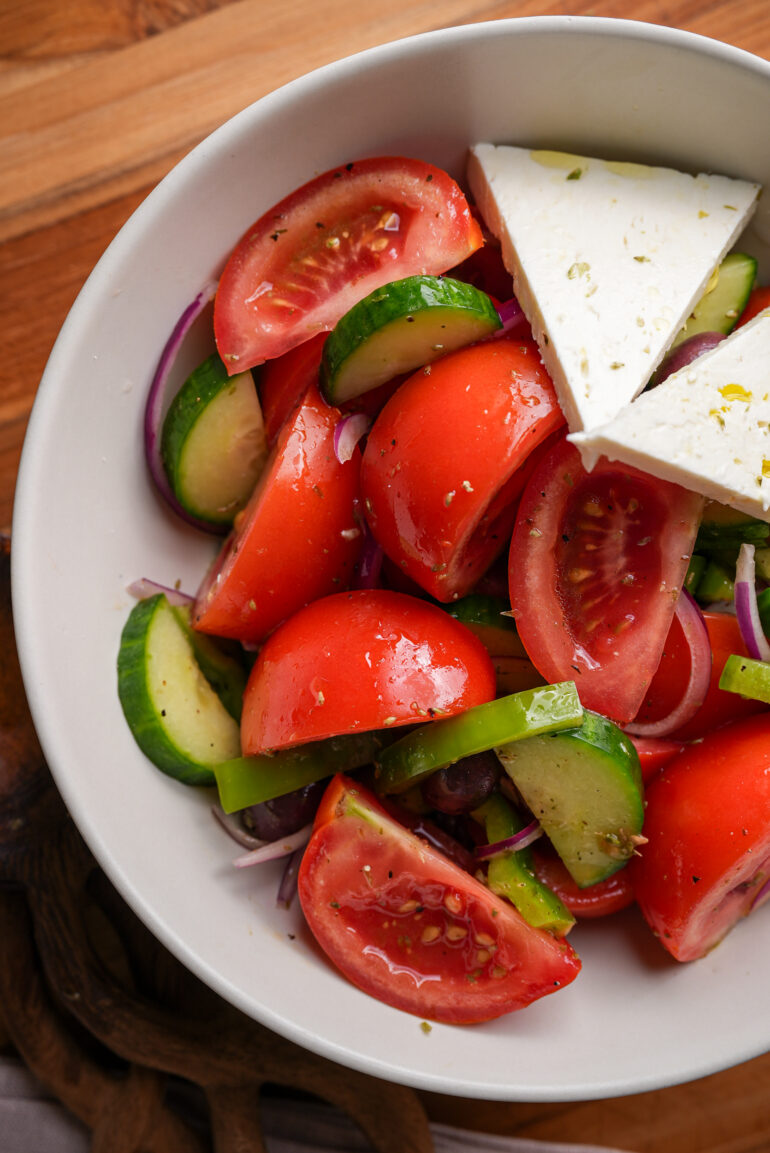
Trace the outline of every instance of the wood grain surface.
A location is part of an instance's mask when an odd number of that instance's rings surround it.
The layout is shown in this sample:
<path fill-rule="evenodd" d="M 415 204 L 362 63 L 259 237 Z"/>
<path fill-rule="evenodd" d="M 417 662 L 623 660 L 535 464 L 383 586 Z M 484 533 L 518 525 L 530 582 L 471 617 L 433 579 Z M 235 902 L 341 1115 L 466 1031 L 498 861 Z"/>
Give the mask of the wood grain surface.
<path fill-rule="evenodd" d="M 59 328 L 81 285 L 109 241 L 156 181 L 214 126 L 263 94 L 317 66 L 369 46 L 438 27 L 506 17 L 549 14 L 634 18 L 695 31 L 770 59 L 770 3 L 766 0 L 591 0 L 543 5 L 535 0 L 496 3 L 491 0 L 357 0 L 165 0 L 0 0 L 0 308 L 3 354 L 0 358 L 0 527 L 10 525 L 15 477 L 27 419 L 40 377 Z M 770 1148 L 770 1054 L 736 1068 L 674 1089 L 605 1101 L 543 1105 L 489 1103 L 422 1094 L 431 1118 L 490 1132 L 616 1146 L 638 1153 L 766 1153 Z"/>

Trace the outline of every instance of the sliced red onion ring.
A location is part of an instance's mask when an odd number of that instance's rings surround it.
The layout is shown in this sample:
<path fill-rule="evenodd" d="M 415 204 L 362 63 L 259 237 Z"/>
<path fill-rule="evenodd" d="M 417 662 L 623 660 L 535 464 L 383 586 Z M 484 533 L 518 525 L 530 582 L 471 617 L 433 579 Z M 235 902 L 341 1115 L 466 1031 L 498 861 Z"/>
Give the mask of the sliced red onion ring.
<path fill-rule="evenodd" d="M 335 427 L 333 441 L 335 454 L 339 462 L 343 464 L 350 460 L 354 452 L 356 446 L 369 429 L 371 424 L 370 418 L 363 413 L 353 413 L 342 418 Z"/>
<path fill-rule="evenodd" d="M 128 586 L 127 591 L 138 600 L 148 599 L 159 593 L 163 593 L 171 605 L 184 606 L 192 604 L 195 598 L 191 595 L 183 592 L 179 589 L 164 585 L 147 578 L 141 578 Z"/>
<path fill-rule="evenodd" d="M 235 867 L 241 868 L 281 858 L 292 854 L 298 849 L 306 845 L 310 838 L 313 826 L 312 821 L 296 832 L 288 836 L 260 846 L 236 858 L 233 862 Z"/>
<path fill-rule="evenodd" d="M 231 838 L 243 848 L 251 850 L 262 847 L 265 843 L 251 834 L 243 827 L 237 814 L 230 815 L 226 814 L 220 805 L 216 804 L 212 806 L 212 813 L 218 822 Z"/>
<path fill-rule="evenodd" d="M 179 503 L 168 481 L 161 457 L 160 445 L 168 379 L 185 338 L 193 324 L 213 298 L 216 291 L 216 283 L 211 282 L 204 287 L 194 300 L 183 312 L 169 336 L 158 363 L 149 391 L 145 408 L 144 423 L 144 437 L 145 453 L 150 473 L 156 488 L 169 506 L 180 518 L 195 527 L 212 534 L 221 535 L 227 531 L 227 526 L 212 525 L 193 516 Z"/>
<path fill-rule="evenodd" d="M 689 593 L 683 590 L 677 602 L 676 614 L 690 650 L 690 673 L 686 687 L 680 700 L 673 710 L 664 717 L 652 722 L 633 722 L 623 726 L 626 732 L 635 736 L 646 737 L 665 737 L 674 732 L 692 718 L 703 703 L 710 684 L 712 657 L 708 632 L 700 608 Z"/>
<path fill-rule="evenodd" d="M 741 546 L 736 567 L 736 577 L 734 589 L 734 598 L 737 618 L 740 631 L 749 656 L 754 660 L 770 661 L 770 644 L 765 636 L 759 615 L 755 579 L 755 545 L 745 542 Z"/>
<path fill-rule="evenodd" d="M 534 820 L 512 836 L 500 841 L 478 846 L 474 850 L 475 857 L 479 860 L 488 860 L 509 851 L 519 851 L 527 847 L 543 835 L 542 828 L 537 820 Z"/>
<path fill-rule="evenodd" d="M 754 897 L 751 904 L 751 912 L 755 911 L 770 898 L 770 877 L 768 877 L 761 886 Z"/>
<path fill-rule="evenodd" d="M 526 318 L 522 309 L 515 297 L 501 303 L 497 308 L 498 313 L 503 327 L 501 332 L 496 335 L 503 335 L 514 331 L 520 326 L 526 323 Z"/>
<path fill-rule="evenodd" d="M 280 883 L 276 898 L 277 905 L 287 909 L 291 906 L 293 899 L 297 892 L 299 868 L 304 854 L 304 846 L 294 851 L 288 859 Z"/>

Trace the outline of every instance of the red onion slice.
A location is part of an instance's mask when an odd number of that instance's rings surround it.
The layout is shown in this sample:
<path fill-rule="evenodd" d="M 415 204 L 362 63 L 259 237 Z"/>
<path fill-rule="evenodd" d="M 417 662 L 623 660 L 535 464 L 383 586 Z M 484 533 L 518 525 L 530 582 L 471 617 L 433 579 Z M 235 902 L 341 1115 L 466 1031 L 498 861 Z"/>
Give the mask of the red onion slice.
<path fill-rule="evenodd" d="M 276 898 L 277 905 L 286 909 L 290 908 L 298 887 L 298 872 L 304 853 L 304 846 L 294 851 L 288 859 L 280 883 Z"/>
<path fill-rule="evenodd" d="M 310 839 L 313 827 L 312 821 L 296 832 L 286 837 L 262 845 L 236 858 L 232 864 L 237 868 L 243 868 L 288 856 L 304 846 Z"/>
<path fill-rule="evenodd" d="M 544 834 L 542 828 L 537 820 L 534 820 L 512 836 L 500 841 L 478 846 L 474 850 L 474 855 L 479 860 L 488 860 L 509 851 L 519 851 L 527 847 Z"/>
<path fill-rule="evenodd" d="M 339 463 L 343 464 L 352 458 L 355 448 L 363 436 L 368 432 L 371 422 L 368 416 L 363 413 L 354 413 L 342 418 L 335 426 L 333 440 L 334 451 Z"/>
<path fill-rule="evenodd" d="M 749 656 L 754 660 L 770 661 L 770 644 L 765 636 L 759 615 L 755 579 L 755 545 L 745 542 L 741 546 L 736 567 L 736 577 L 734 589 L 734 598 L 737 619 L 741 634 Z"/>
<path fill-rule="evenodd" d="M 150 474 L 157 490 L 172 510 L 187 523 L 210 534 L 221 535 L 227 531 L 227 526 L 212 525 L 193 516 L 179 503 L 168 481 L 161 457 L 160 445 L 168 379 L 184 341 L 193 324 L 216 294 L 216 283 L 211 282 L 204 287 L 191 304 L 187 306 L 173 328 L 160 357 L 150 388 L 145 407 L 144 422 L 144 440 L 145 454 Z"/>
<path fill-rule="evenodd" d="M 652 722 L 633 722 L 624 726 L 625 731 L 631 735 L 643 737 L 665 737 L 674 732 L 692 718 L 703 703 L 710 684 L 712 656 L 708 632 L 700 609 L 690 594 L 683 590 L 677 602 L 676 613 L 690 652 L 690 674 L 682 697 L 673 710 L 664 717 Z"/>
<path fill-rule="evenodd" d="M 213 804 L 211 810 L 214 817 L 232 839 L 243 848 L 253 850 L 262 847 L 264 843 L 244 829 L 237 814 L 227 815 L 219 804 Z"/>
<path fill-rule="evenodd" d="M 191 605 L 195 599 L 192 595 L 185 593 L 178 589 L 167 586 L 146 578 L 141 578 L 128 586 L 127 591 L 138 600 L 148 599 L 159 593 L 163 593 L 171 605 L 184 606 Z"/>
<path fill-rule="evenodd" d="M 526 323 L 526 318 L 522 309 L 515 297 L 501 303 L 496 307 L 502 324 L 502 331 L 497 333 L 497 335 L 504 335 L 514 331 Z"/>

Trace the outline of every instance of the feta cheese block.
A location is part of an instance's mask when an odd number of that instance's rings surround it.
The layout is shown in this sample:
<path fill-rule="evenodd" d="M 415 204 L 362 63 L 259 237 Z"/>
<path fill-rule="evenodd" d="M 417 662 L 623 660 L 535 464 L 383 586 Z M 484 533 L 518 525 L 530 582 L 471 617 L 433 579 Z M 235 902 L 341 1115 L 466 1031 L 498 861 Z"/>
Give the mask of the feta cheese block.
<path fill-rule="evenodd" d="M 470 151 L 467 181 L 489 230 L 500 240 L 504 263 L 512 275 L 514 292 L 532 328 L 571 431 L 591 429 L 606 423 L 643 389 L 709 283 L 713 271 L 741 233 L 754 210 L 760 188 L 755 184 L 719 175 L 690 175 L 667 168 L 599 160 L 571 154 L 480 143 Z"/>
<path fill-rule="evenodd" d="M 572 434 L 568 438 L 579 447 L 584 464 L 590 470 L 600 456 L 630 464 L 660 478 L 673 482 L 760 519 L 770 521 L 770 308 L 766 310 L 713 348 L 629 404 L 611 421 L 594 430 Z"/>

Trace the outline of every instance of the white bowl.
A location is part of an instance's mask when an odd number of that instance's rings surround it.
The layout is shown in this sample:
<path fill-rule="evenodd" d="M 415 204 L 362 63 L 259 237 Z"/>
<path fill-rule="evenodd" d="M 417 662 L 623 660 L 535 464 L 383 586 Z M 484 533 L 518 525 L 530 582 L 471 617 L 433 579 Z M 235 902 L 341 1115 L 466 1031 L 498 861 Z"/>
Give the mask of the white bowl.
<path fill-rule="evenodd" d="M 746 921 L 706 959 L 684 967 L 671 961 L 633 913 L 576 929 L 572 938 L 584 961 L 583 973 L 569 989 L 494 1023 L 466 1029 L 436 1026 L 426 1035 L 418 1019 L 383 1006 L 349 986 L 320 956 L 301 927 L 299 913 L 275 909 L 279 865 L 235 872 L 232 847 L 212 821 L 206 799 L 162 775 L 141 756 L 126 726 L 117 699 L 115 662 L 121 628 L 132 603 L 125 587 L 140 575 L 194 589 L 213 547 L 165 514 L 148 483 L 142 452 L 142 413 L 149 376 L 172 325 L 202 284 L 217 274 L 229 247 L 264 209 L 317 172 L 368 154 L 401 153 L 430 160 L 462 176 L 467 145 L 482 139 L 717 171 L 770 184 L 770 64 L 745 53 L 686 33 L 626 21 L 543 17 L 451 28 L 365 52 L 295 81 L 239 114 L 195 149 L 141 205 L 98 264 L 67 319 L 41 383 L 24 450 L 13 527 L 13 584 L 18 640 L 30 704 L 55 780 L 90 848 L 123 895 L 168 948 L 224 997 L 267 1026 L 343 1064 L 423 1089 L 492 1099 L 569 1100 L 643 1091 L 691 1079 L 756 1056 L 770 1043 L 770 984 L 766 979 L 770 914 Z M 770 202 L 760 204 L 749 243 L 770 274 Z"/>

